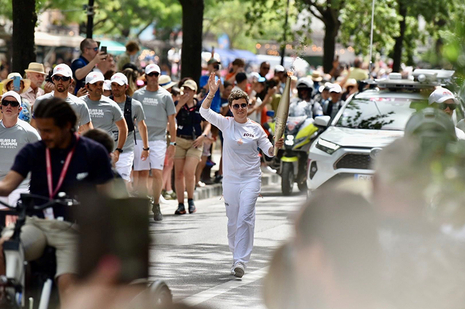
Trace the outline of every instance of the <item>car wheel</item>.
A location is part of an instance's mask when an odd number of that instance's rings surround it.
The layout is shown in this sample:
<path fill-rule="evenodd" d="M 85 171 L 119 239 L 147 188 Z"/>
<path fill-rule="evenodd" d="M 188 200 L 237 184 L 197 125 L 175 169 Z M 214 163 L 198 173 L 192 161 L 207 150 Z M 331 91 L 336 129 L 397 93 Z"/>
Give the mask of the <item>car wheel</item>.
<path fill-rule="evenodd" d="M 288 196 L 291 195 L 293 187 L 294 181 L 294 176 L 293 165 L 292 163 L 284 162 L 282 166 L 281 179 L 281 184 L 282 192 L 284 196 Z"/>

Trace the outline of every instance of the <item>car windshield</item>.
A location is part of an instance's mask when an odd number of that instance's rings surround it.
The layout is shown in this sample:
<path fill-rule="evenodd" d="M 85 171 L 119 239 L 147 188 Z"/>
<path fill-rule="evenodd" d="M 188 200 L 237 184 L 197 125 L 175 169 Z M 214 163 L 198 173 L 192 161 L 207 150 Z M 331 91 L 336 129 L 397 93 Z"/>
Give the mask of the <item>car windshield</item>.
<path fill-rule="evenodd" d="M 394 130 L 404 130 L 406 124 L 411 115 L 421 106 L 425 104 L 425 101 L 420 99 L 381 97 L 373 97 L 369 98 L 355 98 L 349 102 L 335 126 L 358 129 Z"/>

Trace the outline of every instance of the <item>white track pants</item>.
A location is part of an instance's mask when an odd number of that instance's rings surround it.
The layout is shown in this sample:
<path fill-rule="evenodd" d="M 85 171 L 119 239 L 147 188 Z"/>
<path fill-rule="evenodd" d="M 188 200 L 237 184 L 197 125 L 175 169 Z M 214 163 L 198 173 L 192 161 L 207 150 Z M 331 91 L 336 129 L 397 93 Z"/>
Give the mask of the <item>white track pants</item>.
<path fill-rule="evenodd" d="M 231 183 L 223 179 L 223 194 L 225 202 L 226 213 L 228 218 L 228 235 L 229 247 L 233 255 L 234 263 L 240 262 L 247 263 L 250 259 L 252 251 L 254 238 L 255 218 L 255 205 L 261 189 L 261 183 L 260 179 L 250 179 L 240 183 Z"/>

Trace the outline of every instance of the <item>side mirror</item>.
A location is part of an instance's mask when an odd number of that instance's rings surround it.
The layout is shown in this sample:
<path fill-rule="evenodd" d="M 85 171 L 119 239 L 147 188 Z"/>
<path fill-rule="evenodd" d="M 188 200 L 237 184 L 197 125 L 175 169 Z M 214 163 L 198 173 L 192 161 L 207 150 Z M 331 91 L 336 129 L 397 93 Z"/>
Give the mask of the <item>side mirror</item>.
<path fill-rule="evenodd" d="M 321 127 L 327 127 L 329 125 L 331 118 L 330 116 L 319 116 L 315 118 L 314 125 Z"/>

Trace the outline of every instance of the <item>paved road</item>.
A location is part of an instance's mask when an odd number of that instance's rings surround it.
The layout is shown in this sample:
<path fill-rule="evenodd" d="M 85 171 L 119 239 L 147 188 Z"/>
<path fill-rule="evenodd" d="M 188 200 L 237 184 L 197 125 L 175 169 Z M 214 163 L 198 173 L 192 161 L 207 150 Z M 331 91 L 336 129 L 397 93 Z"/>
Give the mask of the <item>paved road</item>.
<path fill-rule="evenodd" d="M 163 223 L 151 223 L 151 232 L 155 239 L 155 243 L 151 250 L 151 265 L 150 272 L 155 278 L 165 280 L 172 290 L 175 301 L 181 301 L 194 306 L 198 305 L 208 308 L 264 308 L 261 294 L 262 278 L 266 273 L 268 264 L 274 249 L 292 234 L 292 220 L 305 199 L 305 195 L 294 195 L 290 197 L 281 196 L 279 185 L 273 185 L 262 188 L 262 197 L 258 198 L 254 249 L 251 260 L 243 278 L 237 279 L 229 274 L 232 261 L 232 256 L 228 249 L 226 229 L 227 220 L 225 214 L 223 200 L 218 197 L 196 202 L 197 214 L 177 216 L 172 215 L 176 208 L 176 202 L 172 201 L 162 205 L 162 211 L 165 215 Z"/>

